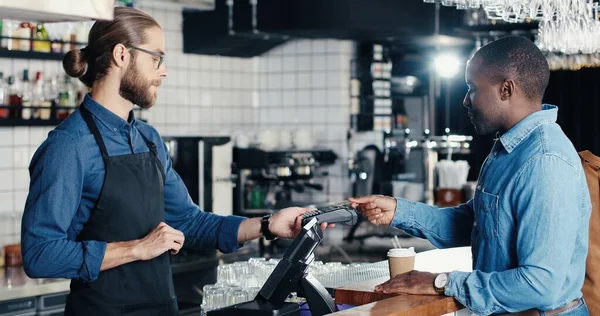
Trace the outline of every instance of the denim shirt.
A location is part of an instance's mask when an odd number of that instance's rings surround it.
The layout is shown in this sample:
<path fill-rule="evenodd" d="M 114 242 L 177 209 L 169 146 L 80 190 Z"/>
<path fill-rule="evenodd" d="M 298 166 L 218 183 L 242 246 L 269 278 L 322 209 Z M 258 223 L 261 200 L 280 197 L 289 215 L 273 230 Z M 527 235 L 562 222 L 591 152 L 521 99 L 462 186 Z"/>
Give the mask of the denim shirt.
<path fill-rule="evenodd" d="M 74 241 L 89 218 L 102 189 L 105 175 L 105 166 L 98 146 L 78 109 L 49 134 L 45 142 L 38 148 L 30 164 L 30 189 L 23 214 L 21 239 L 25 272 L 31 277 L 80 279 L 87 282 L 95 280 L 98 276 L 107 246 L 106 242 L 92 240 Z M 114 156 L 146 152 L 150 151 L 140 134 L 145 136 L 157 145 L 158 157 L 163 166 L 166 177 L 164 186 L 165 216 L 168 225 L 183 232 L 186 238 L 185 245 L 195 248 L 218 249 L 224 252 L 230 252 L 238 248 L 237 234 L 240 223 L 245 218 L 233 216 L 224 217 L 202 211 L 192 201 L 182 180 L 174 170 L 165 144 L 156 130 L 149 125 L 134 118 L 132 111 L 127 122 L 95 101 L 88 94 L 83 102 L 92 114 L 105 143 L 109 156 Z"/>
<path fill-rule="evenodd" d="M 427 239 L 439 248 L 472 245 L 473 273 L 452 271 L 444 294 L 454 297 L 474 313 L 483 315 L 521 311 L 535 308 L 543 311 L 559 308 L 580 297 L 585 274 L 588 242 L 588 229 L 591 207 L 589 192 L 580 160 L 573 145 L 556 123 L 558 108 L 551 105 L 543 105 L 542 110 L 529 115 L 500 137 L 495 143 L 481 169 L 474 198 L 466 203 L 453 208 L 438 208 L 397 198 L 397 207 L 392 225 L 412 235 Z"/>

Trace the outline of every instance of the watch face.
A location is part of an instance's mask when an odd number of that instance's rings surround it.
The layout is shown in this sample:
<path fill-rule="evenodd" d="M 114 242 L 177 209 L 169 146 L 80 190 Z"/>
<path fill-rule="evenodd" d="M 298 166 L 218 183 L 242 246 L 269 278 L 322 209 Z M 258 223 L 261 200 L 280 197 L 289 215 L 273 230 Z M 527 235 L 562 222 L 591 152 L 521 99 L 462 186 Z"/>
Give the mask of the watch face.
<path fill-rule="evenodd" d="M 448 275 L 445 273 L 441 273 L 443 274 L 439 274 L 435 279 L 435 286 L 438 288 L 444 288 L 446 285 L 448 281 Z"/>

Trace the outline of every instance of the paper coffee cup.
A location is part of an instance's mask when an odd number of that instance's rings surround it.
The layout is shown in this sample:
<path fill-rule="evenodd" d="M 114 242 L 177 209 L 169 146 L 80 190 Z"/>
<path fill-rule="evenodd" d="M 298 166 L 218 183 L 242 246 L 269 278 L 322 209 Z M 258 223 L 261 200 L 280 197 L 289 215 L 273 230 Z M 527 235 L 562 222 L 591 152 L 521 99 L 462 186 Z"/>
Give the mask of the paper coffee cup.
<path fill-rule="evenodd" d="M 414 269 L 415 255 L 414 246 L 409 248 L 401 248 L 391 249 L 387 252 L 390 274 L 390 278 L 403 273 L 408 272 Z"/>

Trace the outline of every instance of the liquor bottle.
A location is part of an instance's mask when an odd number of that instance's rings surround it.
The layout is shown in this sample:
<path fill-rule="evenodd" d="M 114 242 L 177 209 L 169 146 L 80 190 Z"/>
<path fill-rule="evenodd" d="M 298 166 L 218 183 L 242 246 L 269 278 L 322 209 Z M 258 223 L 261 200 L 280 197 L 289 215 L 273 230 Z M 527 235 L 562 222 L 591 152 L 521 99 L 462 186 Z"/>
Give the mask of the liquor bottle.
<path fill-rule="evenodd" d="M 9 108 L 3 107 L 8 105 L 8 99 L 9 95 L 8 86 L 4 81 L 4 76 L 2 72 L 0 72 L 0 119 L 4 119 L 9 118 L 9 113 L 8 109 Z"/>
<path fill-rule="evenodd" d="M 9 90 L 9 106 L 11 106 L 9 109 L 9 118 L 21 119 L 22 100 L 22 96 L 20 87 L 17 80 L 13 75 L 8 78 Z"/>
<path fill-rule="evenodd" d="M 33 91 L 31 82 L 29 80 L 29 70 L 25 69 L 23 72 L 22 91 L 22 118 L 26 120 L 31 119 L 32 113 L 32 107 Z"/>
<path fill-rule="evenodd" d="M 35 38 L 33 50 L 37 52 L 43 52 L 47 53 L 51 52 L 51 44 L 49 36 L 44 24 L 40 23 L 36 25 L 35 33 L 34 38 Z"/>

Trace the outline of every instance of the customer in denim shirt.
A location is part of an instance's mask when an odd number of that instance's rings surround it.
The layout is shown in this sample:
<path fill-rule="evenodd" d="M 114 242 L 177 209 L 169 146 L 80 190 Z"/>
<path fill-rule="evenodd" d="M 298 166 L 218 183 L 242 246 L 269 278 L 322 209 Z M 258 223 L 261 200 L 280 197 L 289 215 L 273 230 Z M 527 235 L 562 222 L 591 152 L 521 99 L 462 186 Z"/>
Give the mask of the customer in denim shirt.
<path fill-rule="evenodd" d="M 588 240 L 588 227 L 591 205 L 585 176 L 575 148 L 556 123 L 558 110 L 556 106 L 542 104 L 542 98 L 549 79 L 549 68 L 545 57 L 530 40 L 520 37 L 506 37 L 481 48 L 467 64 L 466 79 L 469 89 L 464 101 L 469 117 L 479 135 L 497 135 L 497 140 L 481 169 L 474 198 L 458 207 L 440 208 L 410 201 L 381 196 L 371 196 L 350 199 L 373 224 L 388 225 L 401 229 L 414 236 L 427 239 L 439 248 L 472 246 L 473 272 L 453 272 L 436 274 L 414 271 L 400 275 L 378 286 L 375 290 L 391 293 L 401 292 L 413 294 L 442 294 L 453 297 L 474 313 L 484 315 L 525 311 L 532 315 L 589 315 L 582 295 Z"/>

